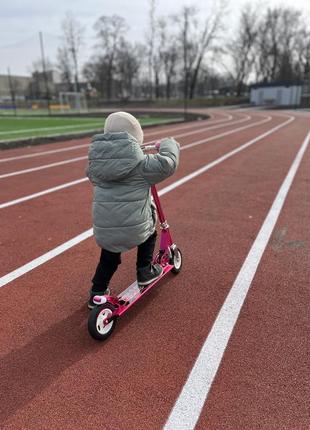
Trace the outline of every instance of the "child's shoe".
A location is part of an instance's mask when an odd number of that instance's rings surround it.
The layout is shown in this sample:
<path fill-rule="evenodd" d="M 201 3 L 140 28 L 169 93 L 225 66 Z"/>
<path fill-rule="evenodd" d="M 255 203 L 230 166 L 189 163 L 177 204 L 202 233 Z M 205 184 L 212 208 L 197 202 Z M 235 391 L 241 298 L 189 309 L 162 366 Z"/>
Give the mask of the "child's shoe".
<path fill-rule="evenodd" d="M 163 269 L 161 265 L 157 264 L 153 264 L 148 266 L 140 268 L 137 269 L 137 281 L 139 286 L 144 287 L 148 285 L 154 281 L 162 275 L 163 271 Z"/>
<path fill-rule="evenodd" d="M 101 292 L 93 292 L 91 289 L 90 294 L 90 296 L 88 302 L 88 309 L 92 309 L 96 306 L 94 302 L 93 303 L 93 298 L 97 295 L 110 295 L 110 290 L 108 287 L 105 291 Z"/>

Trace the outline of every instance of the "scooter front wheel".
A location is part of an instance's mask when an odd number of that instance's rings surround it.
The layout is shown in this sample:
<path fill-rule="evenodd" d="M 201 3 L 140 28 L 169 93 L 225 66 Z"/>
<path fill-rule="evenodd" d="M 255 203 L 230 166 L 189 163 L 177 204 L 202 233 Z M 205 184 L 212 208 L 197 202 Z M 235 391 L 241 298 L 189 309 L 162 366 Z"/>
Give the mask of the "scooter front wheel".
<path fill-rule="evenodd" d="M 89 316 L 88 323 L 88 329 L 89 333 L 94 339 L 102 341 L 109 337 L 112 333 L 115 327 L 116 321 L 115 317 L 112 317 L 114 309 L 114 306 L 109 303 L 104 304 L 96 307 L 92 309 Z"/>
<path fill-rule="evenodd" d="M 182 259 L 182 254 L 179 248 L 175 248 L 173 251 L 173 254 L 171 264 L 173 264 L 174 267 L 171 270 L 172 273 L 177 274 L 181 271 L 182 267 L 183 257 Z"/>

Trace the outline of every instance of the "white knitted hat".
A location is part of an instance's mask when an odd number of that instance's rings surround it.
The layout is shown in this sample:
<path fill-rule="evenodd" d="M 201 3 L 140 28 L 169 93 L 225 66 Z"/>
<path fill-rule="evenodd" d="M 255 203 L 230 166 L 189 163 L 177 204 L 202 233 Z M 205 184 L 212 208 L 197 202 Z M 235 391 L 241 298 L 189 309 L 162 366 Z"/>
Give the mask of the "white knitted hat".
<path fill-rule="evenodd" d="M 140 124 L 136 118 L 132 115 L 126 112 L 114 112 L 108 116 L 105 122 L 104 131 L 105 133 L 122 132 L 127 132 L 137 140 L 140 145 L 143 143 L 143 131 Z"/>

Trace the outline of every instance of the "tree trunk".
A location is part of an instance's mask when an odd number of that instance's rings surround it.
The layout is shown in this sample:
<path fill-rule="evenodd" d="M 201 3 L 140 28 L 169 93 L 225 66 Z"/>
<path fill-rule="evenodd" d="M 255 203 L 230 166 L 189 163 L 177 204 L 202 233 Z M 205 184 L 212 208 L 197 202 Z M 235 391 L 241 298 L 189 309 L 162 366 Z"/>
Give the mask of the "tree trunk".
<path fill-rule="evenodd" d="M 159 76 L 158 71 L 155 71 L 155 96 L 157 100 L 160 96 L 159 81 Z"/>
<path fill-rule="evenodd" d="M 166 83 L 166 99 L 168 100 L 170 99 L 171 85 L 170 77 L 168 75 Z"/>
<path fill-rule="evenodd" d="M 194 98 L 197 81 L 199 71 L 203 56 L 202 58 L 201 54 L 200 57 L 198 59 L 196 67 L 194 69 L 190 84 L 190 89 L 189 98 L 192 99 Z"/>
<path fill-rule="evenodd" d="M 111 91 L 112 79 L 112 75 L 111 70 L 109 70 L 107 76 L 107 82 L 106 80 L 107 84 L 106 89 L 107 99 L 110 100 L 111 98 Z"/>
<path fill-rule="evenodd" d="M 241 96 L 243 86 L 243 82 L 242 81 L 238 81 L 236 89 L 236 96 L 239 97 Z"/>

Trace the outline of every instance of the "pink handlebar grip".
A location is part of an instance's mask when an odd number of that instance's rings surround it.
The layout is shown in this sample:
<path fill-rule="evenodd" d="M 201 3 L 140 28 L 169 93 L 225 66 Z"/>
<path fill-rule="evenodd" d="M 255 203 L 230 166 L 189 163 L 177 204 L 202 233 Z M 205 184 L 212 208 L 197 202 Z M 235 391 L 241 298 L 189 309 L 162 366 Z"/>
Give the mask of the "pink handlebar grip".
<path fill-rule="evenodd" d="M 156 146 L 154 145 L 146 145 L 141 148 L 145 151 L 150 150 L 152 150 L 156 149 Z"/>
<path fill-rule="evenodd" d="M 157 140 L 155 143 L 155 149 L 159 151 L 161 143 L 161 140 Z"/>

